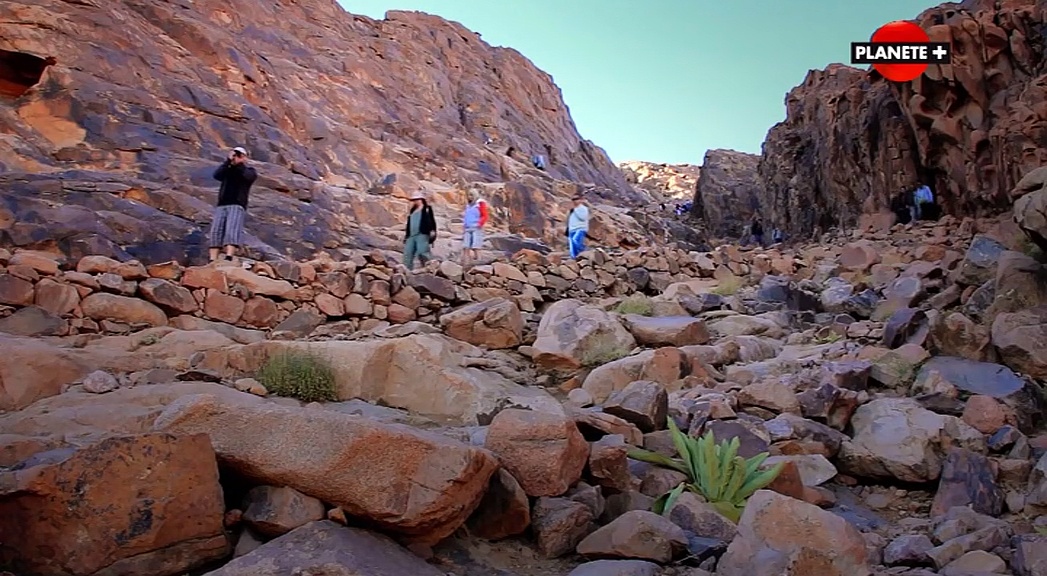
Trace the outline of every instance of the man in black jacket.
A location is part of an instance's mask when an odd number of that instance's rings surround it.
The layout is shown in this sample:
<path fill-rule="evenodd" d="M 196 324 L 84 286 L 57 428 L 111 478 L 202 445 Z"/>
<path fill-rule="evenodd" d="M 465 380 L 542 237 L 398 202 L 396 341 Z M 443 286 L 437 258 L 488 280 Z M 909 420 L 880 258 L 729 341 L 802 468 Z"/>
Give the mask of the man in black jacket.
<path fill-rule="evenodd" d="M 209 233 L 210 245 L 209 257 L 212 262 L 218 259 L 220 250 L 224 247 L 224 256 L 226 260 L 232 260 L 237 250 L 242 244 L 242 233 L 250 189 L 258 175 L 254 168 L 247 165 L 247 151 L 241 147 L 236 147 L 230 153 L 229 157 L 214 173 L 214 178 L 221 182 L 218 201 Z"/>
<path fill-rule="evenodd" d="M 431 260 L 430 247 L 436 238 L 436 222 L 434 212 L 422 193 L 416 193 L 411 198 L 412 205 L 405 228 L 404 265 L 409 270 L 414 269 L 414 262 L 417 258 L 424 264 Z"/>

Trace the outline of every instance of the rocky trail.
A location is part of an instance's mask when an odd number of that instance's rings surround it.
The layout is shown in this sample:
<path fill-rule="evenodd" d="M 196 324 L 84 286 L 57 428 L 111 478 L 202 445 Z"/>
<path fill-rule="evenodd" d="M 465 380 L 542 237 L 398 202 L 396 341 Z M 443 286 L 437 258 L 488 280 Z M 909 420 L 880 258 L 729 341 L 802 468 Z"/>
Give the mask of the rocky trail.
<path fill-rule="evenodd" d="M 916 18 L 935 40 L 953 42 L 957 58 L 904 86 L 844 65 L 813 72 L 786 97 L 786 119 L 770 130 L 761 155 L 711 149 L 700 166 L 629 162 L 619 166 L 579 134 L 554 80 L 513 49 L 495 47 L 457 23 L 415 12 L 391 12 L 381 21 L 347 13 L 334 1 L 11 0 L 0 3 L 0 576 L 810 576 L 1047 576 L 1047 146 L 1043 145 L 1045 0 L 971 0 L 930 9 Z M 245 146 L 260 176 L 251 192 L 245 260 L 202 266 L 215 188 L 209 173 L 232 146 Z M 434 261 L 413 272 L 399 264 L 405 200 L 421 190 L 433 203 L 439 232 Z M 487 250 L 467 269 L 456 263 L 466 191 L 478 190 L 492 207 Z M 894 224 L 890 198 L 920 182 L 930 183 L 946 216 L 934 222 Z M 574 261 L 560 251 L 569 200 L 581 192 L 592 206 L 591 249 Z M 750 249 L 735 241 L 754 214 L 786 232 L 787 244 Z M 678 217 L 659 206 L 693 199 L 692 212 Z M 544 171 L 528 163 L 535 152 L 549 159 Z"/>
<path fill-rule="evenodd" d="M 827 235 L 819 243 L 751 250 L 725 245 L 711 252 L 591 250 L 576 262 L 528 251 L 466 270 L 447 260 L 411 274 L 373 250 L 342 262 L 324 260 L 188 267 L 86 257 L 76 261 L 24 249 L 0 255 L 1 346 L 0 376 L 0 563 L 14 574 L 430 574 L 526 576 L 864 574 L 1047 575 L 1047 435 L 1045 406 L 1047 300 L 1041 256 L 1009 218 L 937 222 Z M 771 485 L 754 493 L 735 522 L 702 496 L 687 491 L 662 514 L 652 512 L 657 498 L 687 478 L 678 471 L 634 459 L 631 447 L 676 456 L 669 420 L 685 434 L 738 440 L 738 456 L 770 455 L 762 467 L 782 465 Z M 293 350 L 307 352 L 331 365 L 333 398 L 309 402 L 274 394 L 262 383 L 266 364 Z"/>

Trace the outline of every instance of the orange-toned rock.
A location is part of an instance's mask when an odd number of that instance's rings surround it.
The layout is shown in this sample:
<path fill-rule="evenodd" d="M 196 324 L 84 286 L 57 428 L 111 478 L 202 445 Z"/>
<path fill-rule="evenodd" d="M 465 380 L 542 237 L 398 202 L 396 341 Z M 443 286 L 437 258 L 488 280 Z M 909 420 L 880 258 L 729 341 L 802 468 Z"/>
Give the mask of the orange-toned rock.
<path fill-rule="evenodd" d="M 505 409 L 498 413 L 490 424 L 484 446 L 495 453 L 501 462 L 514 476 L 529 496 L 558 496 L 564 493 L 580 479 L 589 455 L 589 446 L 572 419 L 561 414 L 517 409 Z"/>
<path fill-rule="evenodd" d="M 72 452 L 58 451 L 37 455 L 38 464 L 0 474 L 0 531 L 4 536 L 0 552 L 0 565 L 27 574 L 60 574 L 80 576 L 99 574 L 149 574 L 159 576 L 174 576 L 224 557 L 229 551 L 223 527 L 224 506 L 214 452 L 206 436 L 200 434 L 177 436 L 157 434 L 110 438 Z"/>
<path fill-rule="evenodd" d="M 199 288 L 212 289 L 222 293 L 228 292 L 228 283 L 224 274 L 218 268 L 207 266 L 209 267 L 194 267 L 186 268 L 182 276 L 181 281 L 182 285 L 191 288 Z"/>
<path fill-rule="evenodd" d="M 402 425 L 386 424 L 330 410 L 280 406 L 246 394 L 241 397 L 188 396 L 171 403 L 155 422 L 156 429 L 181 434 L 208 433 L 220 460 L 248 479 L 258 483 L 290 487 L 345 510 L 347 514 L 363 518 L 377 526 L 421 543 L 434 544 L 456 530 L 477 507 L 497 466 L 496 460 L 485 450 Z M 323 439 L 323 450 L 317 450 L 317 439 Z"/>
<path fill-rule="evenodd" d="M 0 304 L 16 306 L 27 306 L 33 304 L 34 298 L 34 291 L 33 284 L 29 281 L 17 277 L 11 274 L 0 274 Z"/>
<path fill-rule="evenodd" d="M 722 576 L 798 576 L 802 575 L 837 576 L 868 576 L 872 573 L 868 563 L 865 541 L 860 532 L 842 518 L 808 503 L 767 490 L 759 490 L 748 500 L 738 526 L 738 533 L 717 565 L 717 575 Z"/>
<path fill-rule="evenodd" d="M 81 303 L 81 307 L 85 316 L 95 320 L 112 320 L 129 324 L 146 324 L 152 326 L 167 326 L 167 317 L 161 309 L 153 304 L 141 299 L 106 293 L 93 293 L 85 298 Z"/>
<path fill-rule="evenodd" d="M 233 324 L 239 321 L 244 313 L 245 309 L 245 303 L 242 299 L 223 293 L 216 289 L 209 289 L 203 306 L 204 312 L 209 318 L 223 322 Z"/>
<path fill-rule="evenodd" d="M 61 316 L 71 313 L 81 301 L 78 291 L 72 285 L 60 283 L 50 279 L 45 278 L 36 284 L 34 301 L 36 305 L 53 314 Z"/>
<path fill-rule="evenodd" d="M 524 322 L 518 306 L 515 302 L 502 298 L 494 298 L 481 302 L 473 303 L 441 315 L 440 322 L 446 334 L 456 339 L 490 349 L 498 349 L 514 347 L 522 342 Z"/>
<path fill-rule="evenodd" d="M 315 300 L 315 304 L 320 311 L 327 316 L 332 317 L 339 317 L 345 315 L 345 309 L 343 300 L 327 293 L 316 294 Z"/>
<path fill-rule="evenodd" d="M 149 278 L 139 283 L 139 291 L 146 300 L 175 313 L 186 314 L 194 312 L 198 309 L 198 305 L 191 292 L 187 289 L 169 281 L 157 278 Z"/>
<path fill-rule="evenodd" d="M 1008 423 L 1014 424 L 1016 419 L 1012 411 L 992 397 L 981 395 L 973 395 L 967 401 L 962 416 L 963 421 L 983 434 L 991 435 Z"/>
<path fill-rule="evenodd" d="M 0 334 L 0 386 L 0 410 L 19 410 L 40 399 L 56 395 L 62 392 L 63 387 L 74 382 L 90 372 L 90 368 L 61 349 L 33 339 L 12 337 Z"/>
<path fill-rule="evenodd" d="M 40 274 L 52 276 L 58 274 L 59 270 L 59 265 L 53 255 L 34 251 L 19 251 L 10 258 L 8 266 L 26 266 L 31 268 Z"/>
<path fill-rule="evenodd" d="M 256 296 L 247 300 L 241 319 L 246 324 L 260 328 L 270 328 L 276 325 L 279 321 L 279 310 L 273 301 L 261 296 Z"/>

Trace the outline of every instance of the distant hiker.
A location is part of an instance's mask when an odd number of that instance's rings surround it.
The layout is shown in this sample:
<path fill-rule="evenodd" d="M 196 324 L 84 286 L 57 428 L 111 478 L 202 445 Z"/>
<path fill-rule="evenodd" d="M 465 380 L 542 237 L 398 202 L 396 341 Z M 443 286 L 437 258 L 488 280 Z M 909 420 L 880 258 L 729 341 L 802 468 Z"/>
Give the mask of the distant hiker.
<path fill-rule="evenodd" d="M 532 163 L 534 167 L 540 170 L 545 170 L 546 166 L 545 159 L 543 155 L 534 155 L 532 158 Z"/>
<path fill-rule="evenodd" d="M 585 205 L 583 195 L 577 194 L 572 198 L 574 206 L 568 215 L 567 228 L 567 237 L 570 256 L 574 260 L 586 249 L 585 242 L 589 226 L 589 221 L 590 217 L 589 208 Z"/>
<path fill-rule="evenodd" d="M 430 248 L 436 237 L 436 222 L 433 210 L 421 192 L 414 194 L 410 199 L 412 204 L 405 229 L 404 264 L 408 270 L 413 270 L 415 259 L 420 260 L 423 265 L 431 259 Z"/>
<path fill-rule="evenodd" d="M 890 209 L 895 215 L 895 220 L 897 224 L 905 224 L 911 221 L 912 213 L 905 201 L 906 193 L 903 191 L 895 195 L 890 202 Z"/>
<path fill-rule="evenodd" d="M 463 214 L 463 243 L 462 266 L 468 268 L 469 264 L 477 259 L 479 250 L 482 246 L 484 239 L 483 229 L 488 220 L 489 214 L 487 202 L 481 198 L 477 190 L 473 189 L 468 192 L 468 201 Z"/>
<path fill-rule="evenodd" d="M 220 251 L 224 248 L 224 260 L 233 260 L 237 249 L 242 246 L 243 227 L 248 201 L 250 188 L 258 176 L 254 168 L 247 165 L 247 151 L 241 147 L 236 147 L 230 152 L 228 158 L 214 171 L 213 178 L 221 182 L 218 200 L 209 232 L 209 259 L 212 263 L 218 259 Z"/>
<path fill-rule="evenodd" d="M 776 244 L 783 242 L 784 238 L 784 234 L 780 229 L 776 227 L 772 233 L 772 242 Z"/>
<path fill-rule="evenodd" d="M 921 220 L 925 218 L 925 208 L 934 204 L 934 196 L 929 186 L 923 184 L 913 193 L 914 220 Z"/>
<path fill-rule="evenodd" d="M 761 222 L 758 217 L 754 217 L 751 224 L 750 231 L 752 238 L 754 242 L 762 247 L 764 243 L 763 232 L 763 227 Z"/>

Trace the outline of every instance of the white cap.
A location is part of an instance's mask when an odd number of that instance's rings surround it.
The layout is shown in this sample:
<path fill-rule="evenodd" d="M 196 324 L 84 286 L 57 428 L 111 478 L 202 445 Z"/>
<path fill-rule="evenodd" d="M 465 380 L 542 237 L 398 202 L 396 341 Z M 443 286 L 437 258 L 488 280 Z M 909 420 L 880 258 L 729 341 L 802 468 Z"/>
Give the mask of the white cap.
<path fill-rule="evenodd" d="M 247 151 L 242 147 L 237 147 L 233 148 L 232 152 L 247 156 Z"/>

